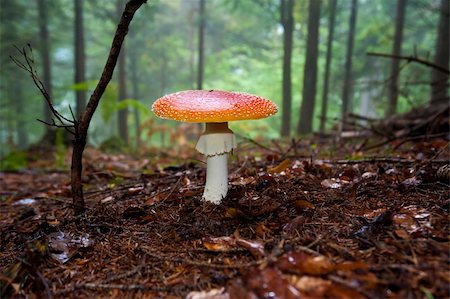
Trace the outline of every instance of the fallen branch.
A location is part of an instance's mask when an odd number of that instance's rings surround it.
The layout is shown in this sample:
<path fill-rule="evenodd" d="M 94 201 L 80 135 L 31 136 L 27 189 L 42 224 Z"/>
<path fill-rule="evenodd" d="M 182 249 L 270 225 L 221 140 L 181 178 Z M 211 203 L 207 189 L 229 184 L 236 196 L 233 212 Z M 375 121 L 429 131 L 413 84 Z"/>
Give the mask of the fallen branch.
<path fill-rule="evenodd" d="M 409 62 L 415 62 L 426 66 L 432 68 L 436 69 L 448 75 L 450 75 L 450 70 L 444 67 L 435 64 L 429 61 L 420 58 L 414 55 L 406 56 L 390 54 L 382 53 L 371 52 L 367 52 L 366 55 L 368 56 L 385 57 L 393 59 L 397 59 L 406 60 Z"/>

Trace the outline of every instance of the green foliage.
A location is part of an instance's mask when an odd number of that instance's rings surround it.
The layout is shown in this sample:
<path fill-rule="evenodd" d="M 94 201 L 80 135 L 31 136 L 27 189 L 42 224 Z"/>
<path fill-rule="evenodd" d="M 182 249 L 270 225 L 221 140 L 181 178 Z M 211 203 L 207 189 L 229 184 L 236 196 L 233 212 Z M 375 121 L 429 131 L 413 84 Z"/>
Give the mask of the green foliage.
<path fill-rule="evenodd" d="M 107 94 L 102 102 L 102 117 L 104 122 L 108 122 L 111 118 L 118 110 L 133 108 L 147 117 L 149 113 L 148 107 L 138 100 L 134 99 L 127 99 L 117 102 L 115 96 L 108 96 Z"/>
<path fill-rule="evenodd" d="M 149 114 L 149 110 L 148 107 L 138 100 L 129 98 L 116 103 L 115 108 L 117 111 L 119 110 L 131 108 L 135 108 L 136 109 L 140 112 L 147 116 Z"/>
<path fill-rule="evenodd" d="M 27 155 L 25 152 L 21 151 L 12 151 L 0 161 L 0 171 L 18 171 L 26 168 L 28 164 Z"/>
<path fill-rule="evenodd" d="M 112 136 L 107 139 L 100 144 L 99 149 L 107 153 L 114 153 L 125 152 L 129 149 L 127 145 L 122 139 L 117 136 Z"/>
<path fill-rule="evenodd" d="M 424 294 L 427 299 L 434 299 L 434 297 L 432 293 L 428 288 L 422 287 L 420 289 Z"/>
<path fill-rule="evenodd" d="M 116 77 L 110 82 L 90 126 L 89 143 L 98 144 L 117 134 L 116 113 L 121 109 L 136 110 L 142 124 L 151 117 L 149 110 L 153 100 L 170 92 L 196 88 L 198 25 L 198 1 L 172 0 L 168 1 L 150 1 L 135 16 L 125 43 L 128 100 L 118 102 Z M 282 50 L 283 34 L 279 20 L 279 0 L 206 0 L 205 61 L 204 89 L 222 89 L 251 92 L 273 100 L 281 107 Z M 9 56 L 16 55 L 13 45 L 23 46 L 31 42 L 38 74 L 42 73 L 37 6 L 35 1 L 3 1 L 0 11 L 0 87 L 0 147 L 7 147 L 9 137 L 16 146 L 19 142 L 19 128 L 28 134 L 28 144 L 37 141 L 44 130 L 42 125 L 36 125 L 36 118 L 42 118 L 42 97 L 26 74 L 10 61 Z M 73 84 L 74 71 L 73 34 L 66 34 L 73 29 L 73 1 L 59 0 L 49 6 L 49 32 L 52 63 L 53 100 L 59 111 L 70 118 L 69 105 L 75 108 L 75 90 L 93 91 L 103 68 L 117 23 L 115 1 L 85 1 L 84 18 L 86 53 L 86 82 Z M 361 94 L 369 92 L 378 117 L 383 115 L 387 100 L 386 81 L 389 77 L 391 59 L 366 57 L 366 51 L 391 52 L 395 17 L 395 1 L 378 1 L 358 1 L 359 5 L 353 60 L 353 99 L 351 106 L 353 112 L 359 113 Z M 408 56 L 416 51 L 419 56 L 432 61 L 438 19 L 437 0 L 408 1 L 404 30 L 403 53 Z M 329 92 L 328 128 L 340 119 L 343 70 L 347 38 L 350 1 L 338 1 Z M 294 40 L 292 56 L 292 132 L 296 129 L 300 107 L 306 46 L 308 1 L 294 1 Z M 399 111 L 404 111 L 427 102 L 429 98 L 429 69 L 412 63 L 404 67 L 400 76 L 401 92 Z M 233 128 L 242 135 L 254 138 L 262 134 L 269 139 L 278 137 L 281 113 L 270 118 L 250 122 L 232 122 Z M 318 128 L 323 82 L 329 2 L 324 0 L 320 23 L 319 62 L 314 128 Z M 131 139 L 134 133 L 134 114 L 128 116 Z M 133 94 L 133 83 L 137 84 L 138 95 Z M 131 78 L 132 70 L 137 72 L 136 81 Z M 421 84 L 403 84 L 406 82 L 426 82 Z M 26 109 L 22 112 L 19 108 L 20 101 Z M 173 128 L 177 123 L 163 122 Z"/>

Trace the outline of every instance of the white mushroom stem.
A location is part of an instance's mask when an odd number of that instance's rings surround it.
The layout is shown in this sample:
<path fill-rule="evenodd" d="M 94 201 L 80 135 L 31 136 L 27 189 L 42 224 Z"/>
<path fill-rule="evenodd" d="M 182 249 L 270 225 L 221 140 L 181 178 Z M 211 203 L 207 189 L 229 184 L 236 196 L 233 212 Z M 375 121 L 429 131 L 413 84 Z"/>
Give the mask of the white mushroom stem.
<path fill-rule="evenodd" d="M 215 204 L 219 204 L 223 198 L 227 195 L 228 187 L 228 173 L 227 160 L 228 152 L 223 154 L 217 155 L 207 157 L 207 163 L 206 182 L 203 197 L 204 201 L 209 201 Z"/>
<path fill-rule="evenodd" d="M 232 131 L 228 127 L 228 123 L 206 123 L 205 132 L 200 137 L 196 147 L 199 152 L 207 156 L 207 165 L 206 182 L 203 197 L 204 200 L 217 204 L 226 196 L 228 189 L 228 179 L 227 156 L 236 146 L 235 137 Z"/>

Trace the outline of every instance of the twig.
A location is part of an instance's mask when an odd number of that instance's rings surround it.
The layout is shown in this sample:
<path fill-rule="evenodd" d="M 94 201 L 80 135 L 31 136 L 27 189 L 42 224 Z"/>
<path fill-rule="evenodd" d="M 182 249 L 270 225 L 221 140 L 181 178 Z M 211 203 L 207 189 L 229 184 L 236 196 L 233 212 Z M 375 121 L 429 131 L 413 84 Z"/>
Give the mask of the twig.
<path fill-rule="evenodd" d="M 236 133 L 234 133 L 236 136 L 249 142 L 254 144 L 255 145 L 268 151 L 276 153 L 281 155 L 282 154 L 281 152 L 270 148 L 248 137 L 246 137 Z"/>
<path fill-rule="evenodd" d="M 372 298 L 373 296 L 363 289 L 359 287 L 357 288 L 356 289 L 355 285 L 343 279 L 338 276 L 334 275 L 329 275 L 327 278 L 331 281 L 338 284 L 342 285 L 350 289 L 353 289 L 365 296 L 367 298 Z"/>
<path fill-rule="evenodd" d="M 393 59 L 399 59 L 406 60 L 409 62 L 416 62 L 420 64 L 422 64 L 428 67 L 436 69 L 448 75 L 450 75 L 450 70 L 449 70 L 444 67 L 435 64 L 429 61 L 420 58 L 414 55 L 406 56 L 390 54 L 385 53 L 367 52 L 366 55 L 369 56 L 385 57 Z"/>
<path fill-rule="evenodd" d="M 147 265 L 139 265 L 133 269 L 124 273 L 119 274 L 112 276 L 105 280 L 105 283 L 109 283 L 115 280 L 124 279 L 122 278 L 127 278 L 134 275 L 135 274 Z"/>
<path fill-rule="evenodd" d="M 32 55 L 32 49 L 30 44 L 28 44 L 26 49 L 25 46 L 21 49 L 16 46 L 14 46 L 24 59 L 24 62 L 21 61 L 14 57 L 10 56 L 10 59 L 20 68 L 24 70 L 29 74 L 33 81 L 35 85 L 41 93 L 46 101 L 49 108 L 52 114 L 53 114 L 60 124 L 61 125 L 57 125 L 53 119 L 53 123 L 49 123 L 39 120 L 38 120 L 50 126 L 63 128 L 67 130 L 67 131 L 72 134 L 76 133 L 69 128 L 74 128 L 77 122 L 76 118 L 69 119 L 64 116 L 57 111 L 54 106 L 51 97 L 48 93 L 43 83 L 39 78 L 36 70 L 34 66 L 34 59 Z"/>
<path fill-rule="evenodd" d="M 59 296 L 67 293 L 71 293 L 78 289 L 84 289 L 99 290 L 97 289 L 106 290 L 120 290 L 124 291 L 141 290 L 147 291 L 164 292 L 169 292 L 173 291 L 174 287 L 162 287 L 156 286 L 149 284 L 141 285 L 143 284 L 117 284 L 95 283 L 79 283 L 71 286 L 71 287 L 56 291 L 55 295 Z"/>
<path fill-rule="evenodd" d="M 85 283 L 81 284 L 77 284 L 75 285 L 75 289 L 83 288 L 90 289 L 104 289 L 108 290 L 115 289 L 126 291 L 127 290 L 148 290 L 152 289 L 152 288 L 146 285 L 136 284 L 106 284 L 102 283 L 98 284 L 94 283 Z"/>
<path fill-rule="evenodd" d="M 36 270 L 35 269 L 35 273 L 40 280 L 45 289 L 45 293 L 48 299 L 52 299 L 53 297 L 48 284 L 47 281 L 40 271 Z"/>
<path fill-rule="evenodd" d="M 149 249 L 142 248 L 142 249 L 145 253 L 151 257 L 161 260 L 170 260 L 171 262 L 180 263 L 188 265 L 200 267 L 204 267 L 220 269 L 238 269 L 251 267 L 260 265 L 261 264 L 266 260 L 264 259 L 263 259 L 247 263 L 241 263 L 233 265 L 218 264 L 205 262 L 193 261 L 181 258 L 169 257 L 161 256 L 148 250 Z"/>
<path fill-rule="evenodd" d="M 395 163 L 408 164 L 417 163 L 417 161 L 416 160 L 408 159 L 396 158 L 384 157 L 381 157 L 377 158 L 373 158 L 354 160 L 323 160 L 324 163 L 335 164 L 350 164 L 371 163 Z M 428 162 L 438 164 L 444 164 L 448 163 L 448 160 L 444 159 L 435 159 Z"/>

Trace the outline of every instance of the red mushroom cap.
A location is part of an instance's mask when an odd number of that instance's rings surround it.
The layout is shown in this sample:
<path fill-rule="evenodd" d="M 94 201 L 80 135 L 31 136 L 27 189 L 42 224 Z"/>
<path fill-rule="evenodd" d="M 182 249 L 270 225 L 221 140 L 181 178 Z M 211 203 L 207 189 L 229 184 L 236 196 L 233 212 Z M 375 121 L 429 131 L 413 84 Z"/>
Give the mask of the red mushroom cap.
<path fill-rule="evenodd" d="M 180 121 L 189 122 L 225 122 L 237 120 L 259 119 L 274 115 L 278 110 L 276 105 L 271 101 L 255 95 L 239 92 L 232 92 L 220 90 L 187 90 L 166 95 L 156 100 L 152 106 L 152 110 L 158 117 Z"/>

